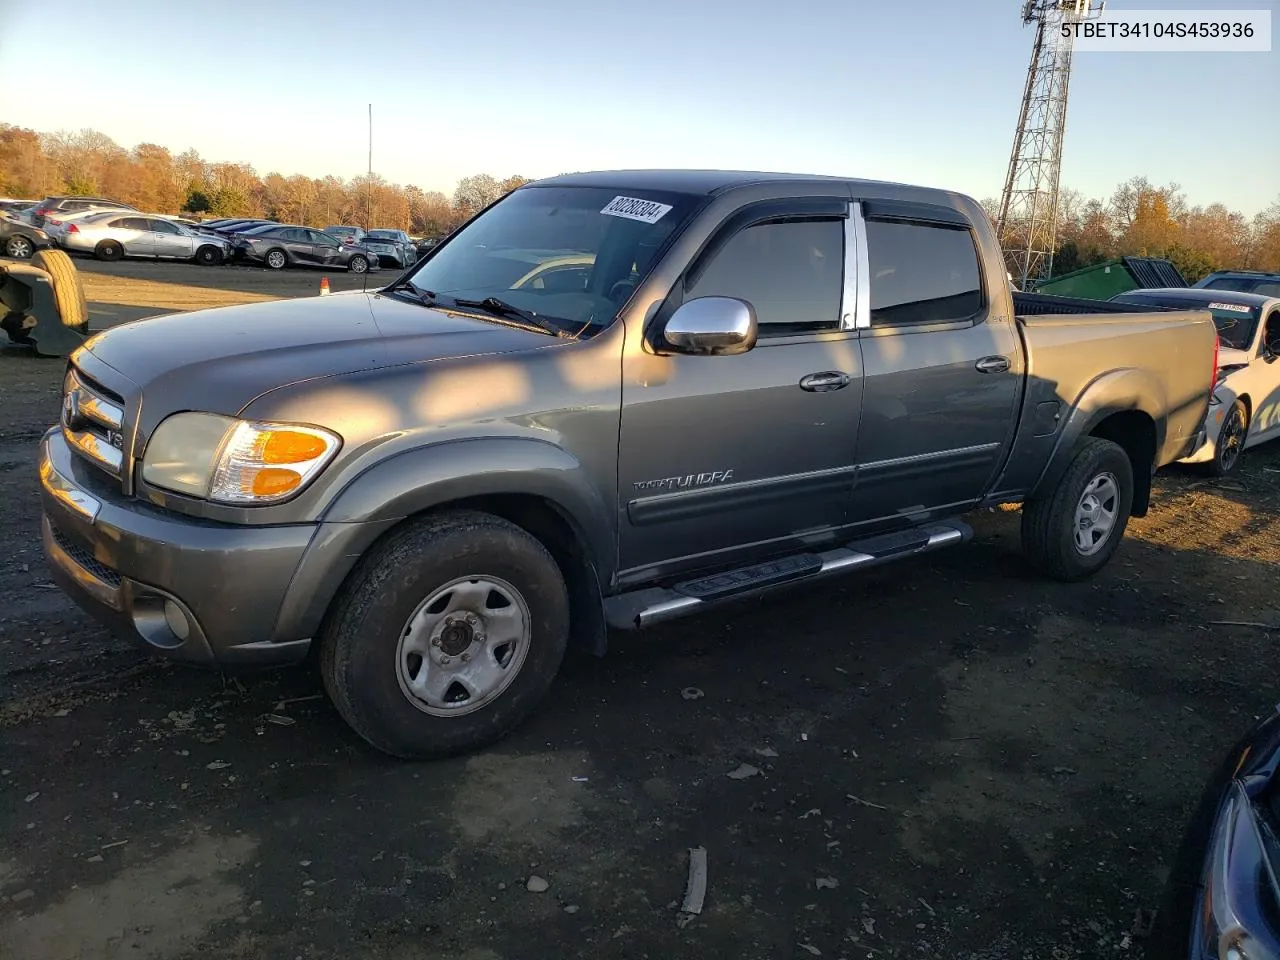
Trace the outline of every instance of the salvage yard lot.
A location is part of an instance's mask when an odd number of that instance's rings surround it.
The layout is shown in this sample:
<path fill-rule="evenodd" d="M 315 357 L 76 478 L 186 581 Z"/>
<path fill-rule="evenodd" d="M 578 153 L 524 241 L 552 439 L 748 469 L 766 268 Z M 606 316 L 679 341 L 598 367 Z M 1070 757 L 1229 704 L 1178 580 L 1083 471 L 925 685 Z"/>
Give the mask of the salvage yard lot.
<path fill-rule="evenodd" d="M 158 663 L 111 639 L 50 587 L 39 548 L 34 445 L 56 414 L 62 363 L 0 349 L 0 579 L 8 596 L 0 616 L 0 780 L 8 828 L 0 858 L 0 939 L 16 957 L 407 958 L 495 960 L 568 957 L 925 957 L 999 960 L 1139 955 L 1134 916 L 1155 905 L 1168 862 L 1205 777 L 1254 716 L 1272 706 L 1276 632 L 1210 623 L 1220 619 L 1280 624 L 1280 454 L 1263 446 L 1226 482 L 1172 468 L 1160 477 L 1151 516 L 1134 522 L 1117 558 L 1092 582 L 1064 586 L 1033 577 L 1020 561 L 1016 514 L 979 514 L 973 545 L 630 636 L 617 636 L 607 659 L 571 658 L 545 709 L 509 739 L 471 758 L 411 765 L 373 754 L 335 715 L 308 670 L 230 677 Z M 323 273 L 80 261 L 96 327 L 189 304 L 314 294 Z M 708 850 L 709 880 L 705 912 L 683 929 L 676 922 L 691 846 Z M 362 278 L 329 274 L 334 291 L 361 286 Z M 549 881 L 545 893 L 525 889 L 530 874 Z M 741 780 L 726 776 L 745 763 L 757 772 Z"/>

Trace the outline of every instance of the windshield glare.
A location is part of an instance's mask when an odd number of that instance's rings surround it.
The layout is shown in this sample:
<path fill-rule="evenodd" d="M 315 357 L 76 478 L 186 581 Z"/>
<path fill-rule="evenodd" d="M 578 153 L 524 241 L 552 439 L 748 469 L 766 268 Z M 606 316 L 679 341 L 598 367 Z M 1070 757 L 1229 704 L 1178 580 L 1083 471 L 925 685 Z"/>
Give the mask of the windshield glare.
<path fill-rule="evenodd" d="M 510 194 L 454 236 L 411 275 L 415 288 L 453 299 L 479 300 L 496 298 L 539 315 L 580 325 L 609 323 L 650 269 L 656 252 L 687 217 L 697 197 L 656 191 L 576 187 L 525 187 Z"/>

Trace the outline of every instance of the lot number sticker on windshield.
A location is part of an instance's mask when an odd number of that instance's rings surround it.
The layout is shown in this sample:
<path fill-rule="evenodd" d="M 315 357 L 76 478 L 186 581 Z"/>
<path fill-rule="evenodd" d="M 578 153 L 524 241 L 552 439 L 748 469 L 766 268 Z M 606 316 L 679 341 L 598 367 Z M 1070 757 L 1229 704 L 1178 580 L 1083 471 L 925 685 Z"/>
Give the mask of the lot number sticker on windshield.
<path fill-rule="evenodd" d="M 1208 309 L 1215 309 L 1246 313 L 1250 313 L 1250 308 L 1244 305 L 1216 302 L 1208 303 Z"/>
<path fill-rule="evenodd" d="M 673 206 L 637 198 L 617 196 L 599 212 L 603 214 L 635 220 L 651 224 L 657 222 L 671 210 Z"/>

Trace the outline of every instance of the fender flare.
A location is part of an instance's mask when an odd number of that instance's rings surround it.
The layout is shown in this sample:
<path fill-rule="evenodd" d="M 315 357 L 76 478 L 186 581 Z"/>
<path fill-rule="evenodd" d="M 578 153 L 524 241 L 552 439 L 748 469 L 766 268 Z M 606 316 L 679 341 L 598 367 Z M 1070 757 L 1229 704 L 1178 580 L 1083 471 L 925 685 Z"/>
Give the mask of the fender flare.
<path fill-rule="evenodd" d="M 524 437 L 449 439 L 401 450 L 367 467 L 332 497 L 322 514 L 317 533 L 294 573 L 276 625 L 280 636 L 308 636 L 318 629 L 331 599 L 364 553 L 399 521 L 436 507 L 481 496 L 508 495 L 534 496 L 547 502 L 571 528 L 581 548 L 581 574 L 588 575 L 595 591 L 582 626 L 584 645 L 601 650 L 603 642 L 602 595 L 615 569 L 615 521 L 590 482 L 585 468 L 572 454 L 545 439 Z"/>
<path fill-rule="evenodd" d="M 1137 412 L 1145 414 L 1152 422 L 1155 432 L 1154 452 L 1157 456 L 1164 444 L 1167 422 L 1163 413 L 1168 407 L 1165 388 L 1152 373 L 1138 368 L 1126 368 L 1106 372 L 1088 383 L 1073 402 L 1045 468 L 1031 488 L 1030 498 L 1035 498 L 1054 487 L 1067 469 L 1078 442 L 1093 431 L 1106 418 L 1118 413 Z M 1150 475 L 1135 470 L 1135 503 L 1139 500 L 1141 492 L 1149 487 Z M 1154 474 L 1156 465 L 1153 459 L 1150 474 Z"/>

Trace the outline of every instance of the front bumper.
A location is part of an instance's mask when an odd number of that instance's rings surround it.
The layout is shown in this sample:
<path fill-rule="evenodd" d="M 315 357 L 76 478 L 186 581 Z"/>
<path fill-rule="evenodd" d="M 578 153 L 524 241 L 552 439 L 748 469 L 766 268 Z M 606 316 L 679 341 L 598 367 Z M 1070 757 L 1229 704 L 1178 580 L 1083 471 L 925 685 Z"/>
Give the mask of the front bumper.
<path fill-rule="evenodd" d="M 209 664 L 270 666 L 303 660 L 311 639 L 278 630 L 280 614 L 296 571 L 318 527 L 311 525 L 245 527 L 207 522 L 168 513 L 136 499 L 107 495 L 96 470 L 76 457 L 56 427 L 42 438 L 39 461 L 44 551 L 56 583 L 81 607 L 120 636 L 173 659 Z"/>

